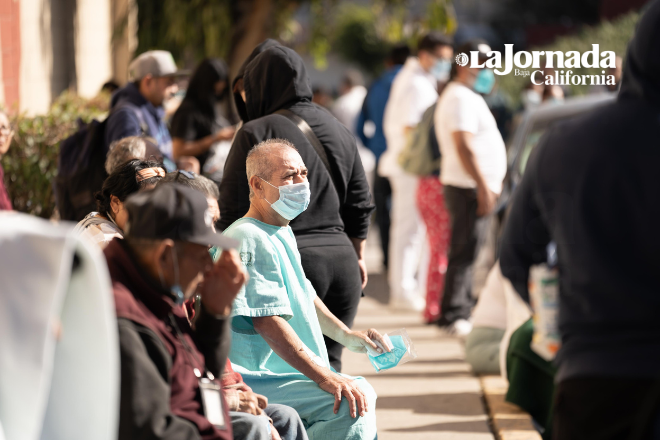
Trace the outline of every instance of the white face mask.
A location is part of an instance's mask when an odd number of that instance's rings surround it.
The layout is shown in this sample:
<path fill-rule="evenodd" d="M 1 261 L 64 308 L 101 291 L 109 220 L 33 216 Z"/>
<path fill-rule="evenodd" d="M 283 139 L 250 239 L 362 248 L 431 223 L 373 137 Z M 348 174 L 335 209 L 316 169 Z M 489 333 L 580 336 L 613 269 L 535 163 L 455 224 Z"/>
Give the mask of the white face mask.
<path fill-rule="evenodd" d="M 287 220 L 292 220 L 306 210 L 310 202 L 311 195 L 309 186 L 309 182 L 305 182 L 281 186 L 277 187 L 264 179 L 260 179 L 279 190 L 279 198 L 276 202 L 272 203 L 265 199 L 277 213 Z"/>

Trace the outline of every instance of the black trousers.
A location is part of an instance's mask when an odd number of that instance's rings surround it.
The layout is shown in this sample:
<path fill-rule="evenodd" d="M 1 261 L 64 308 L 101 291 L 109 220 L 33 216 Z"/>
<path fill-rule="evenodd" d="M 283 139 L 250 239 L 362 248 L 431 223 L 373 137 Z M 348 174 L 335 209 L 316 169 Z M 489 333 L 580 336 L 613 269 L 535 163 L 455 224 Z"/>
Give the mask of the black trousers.
<path fill-rule="evenodd" d="M 474 303 L 472 292 L 473 266 L 479 251 L 485 240 L 487 234 L 490 216 L 477 217 L 477 198 L 475 189 L 452 187 L 445 184 L 444 188 L 445 204 L 450 216 L 451 230 L 451 236 L 444 290 L 441 305 L 441 316 L 438 325 L 448 325 L 459 319 L 469 319 Z"/>
<path fill-rule="evenodd" d="M 553 440 L 660 440 L 660 415 L 658 404 L 659 390 L 658 381 L 646 379 L 590 377 L 570 379 L 560 382 L 557 387 L 554 407 L 553 426 Z"/>
<path fill-rule="evenodd" d="M 361 280 L 356 251 L 352 246 L 343 245 L 341 246 L 330 246 L 308 247 L 299 250 L 302 264 L 306 276 L 310 281 L 318 296 L 335 316 L 350 328 L 353 324 L 362 293 Z M 341 372 L 341 357 L 343 346 L 325 336 L 325 342 L 330 362 L 334 369 Z"/>
<path fill-rule="evenodd" d="M 374 180 L 374 200 L 376 208 L 376 222 L 378 226 L 381 245 L 383 256 L 383 264 L 387 269 L 388 265 L 389 245 L 389 236 L 391 220 L 390 221 L 391 199 L 392 192 L 389 180 L 385 177 L 381 176 L 376 172 Z"/>

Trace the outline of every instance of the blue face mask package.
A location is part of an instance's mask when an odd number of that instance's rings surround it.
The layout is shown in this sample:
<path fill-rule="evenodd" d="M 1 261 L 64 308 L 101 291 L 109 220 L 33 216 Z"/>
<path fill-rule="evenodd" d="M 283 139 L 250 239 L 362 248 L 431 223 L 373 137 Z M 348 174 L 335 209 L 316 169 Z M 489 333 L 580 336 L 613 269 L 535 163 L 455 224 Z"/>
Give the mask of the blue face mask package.
<path fill-rule="evenodd" d="M 377 342 L 376 343 L 382 351 L 382 354 L 372 349 L 368 349 L 368 356 L 377 373 L 383 370 L 390 369 L 402 364 L 409 362 L 417 357 L 414 347 L 410 338 L 405 329 L 401 329 L 382 336 L 390 351 L 387 353 L 381 343 Z"/>

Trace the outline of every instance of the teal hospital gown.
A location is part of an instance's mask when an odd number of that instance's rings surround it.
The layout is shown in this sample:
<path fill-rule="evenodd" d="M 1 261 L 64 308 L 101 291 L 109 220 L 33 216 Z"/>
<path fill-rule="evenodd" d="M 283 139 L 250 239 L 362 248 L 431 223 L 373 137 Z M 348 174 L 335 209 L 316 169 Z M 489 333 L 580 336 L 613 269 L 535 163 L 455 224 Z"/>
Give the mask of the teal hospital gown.
<path fill-rule="evenodd" d="M 296 241 L 291 228 L 269 225 L 252 218 L 247 217 L 238 220 L 225 230 L 224 234 L 240 241 L 239 256 L 250 277 L 235 301 L 232 320 L 232 340 L 230 359 L 235 370 L 254 391 L 267 397 L 270 403 L 284 404 L 296 409 L 305 425 L 310 440 L 329 439 L 333 440 L 356 439 L 372 440 L 377 437 L 375 411 L 376 393 L 363 377 L 354 378 L 368 398 L 369 410 L 364 417 L 351 418 L 347 399 L 343 399 L 337 415 L 333 413 L 334 397 L 279 357 L 253 328 L 252 317 L 279 316 L 286 319 L 318 364 L 330 368 L 327 353 L 314 303 L 316 294 L 310 282 L 306 279 L 301 263 Z"/>

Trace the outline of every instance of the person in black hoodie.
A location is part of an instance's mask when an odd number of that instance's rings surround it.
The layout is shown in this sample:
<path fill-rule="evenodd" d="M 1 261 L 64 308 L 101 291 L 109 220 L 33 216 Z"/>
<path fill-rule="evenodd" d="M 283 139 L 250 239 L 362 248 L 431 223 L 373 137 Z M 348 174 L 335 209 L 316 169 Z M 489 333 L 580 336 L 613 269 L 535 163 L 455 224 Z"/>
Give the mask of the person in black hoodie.
<path fill-rule="evenodd" d="M 249 119 L 247 113 L 246 104 L 242 97 L 241 93 L 244 91 L 243 82 L 244 73 L 247 65 L 258 55 L 270 47 L 280 46 L 280 43 L 272 39 L 267 39 L 258 45 L 243 63 L 232 82 L 232 89 L 236 110 L 242 122 L 247 122 Z"/>
<path fill-rule="evenodd" d="M 527 285 L 530 266 L 544 261 L 546 246 L 550 240 L 556 241 L 560 281 L 559 323 L 562 345 L 556 360 L 559 369 L 554 407 L 553 438 L 562 440 L 585 439 L 659 438 L 660 403 L 660 298 L 657 278 L 660 231 L 658 227 L 660 182 L 657 176 L 657 165 L 660 161 L 660 59 L 657 48 L 660 43 L 660 3 L 656 1 L 648 7 L 629 46 L 620 92 L 615 102 L 551 129 L 530 156 L 522 182 L 516 191 L 503 235 L 500 262 L 503 275 L 509 278 L 524 299 L 529 300 Z"/>
<path fill-rule="evenodd" d="M 246 176 L 246 159 L 248 151 L 259 142 L 272 138 L 285 138 L 295 145 L 308 169 L 312 197 L 308 209 L 290 224 L 296 237 L 304 271 L 317 293 L 332 313 L 350 328 L 353 324 L 362 290 L 368 280 L 363 254 L 371 213 L 374 209 L 365 173 L 358 153 L 355 137 L 325 109 L 311 102 L 312 92 L 304 63 L 295 51 L 268 40 L 257 48 L 244 67 L 242 82 L 245 110 L 243 127 L 238 131 L 225 165 L 224 176 L 220 188 L 221 229 L 225 229 L 247 212 L 250 207 L 248 182 Z M 285 116 L 273 113 L 281 109 L 287 109 L 306 121 L 326 151 L 332 176 L 328 171 L 319 155 L 298 127 Z M 337 371 L 341 370 L 341 345 L 327 338 L 326 343 L 331 364 Z"/>
<path fill-rule="evenodd" d="M 216 113 L 216 105 L 222 102 L 228 95 L 228 70 L 226 64 L 220 59 L 211 58 L 201 62 L 191 77 L 185 97 L 181 104 L 172 117 L 170 132 L 172 139 L 173 156 L 175 160 L 183 156 L 195 156 L 199 161 L 202 170 L 208 157 L 211 146 L 216 142 L 224 140 L 231 140 L 234 134 L 234 130 L 229 120 Z"/>

